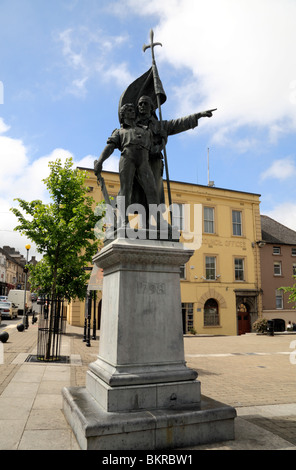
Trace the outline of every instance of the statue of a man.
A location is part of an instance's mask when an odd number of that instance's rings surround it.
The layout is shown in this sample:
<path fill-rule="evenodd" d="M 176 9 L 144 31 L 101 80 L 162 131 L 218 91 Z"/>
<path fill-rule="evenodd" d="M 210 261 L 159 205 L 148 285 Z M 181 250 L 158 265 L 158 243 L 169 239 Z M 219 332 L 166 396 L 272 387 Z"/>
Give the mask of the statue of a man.
<path fill-rule="evenodd" d="M 154 176 L 158 197 L 159 204 L 165 204 L 163 181 L 163 171 L 164 165 L 162 152 L 167 142 L 168 136 L 174 135 L 194 128 L 198 126 L 198 120 L 203 117 L 212 117 L 212 111 L 207 111 L 172 120 L 165 120 L 161 123 L 155 115 L 152 101 L 149 96 L 141 96 L 137 105 L 137 124 L 146 126 L 147 128 L 151 130 L 153 137 L 153 144 L 149 153 L 149 163 Z M 145 204 L 136 181 L 134 187 L 133 201 Z"/>
<path fill-rule="evenodd" d="M 110 157 L 117 147 L 121 152 L 121 156 L 119 164 L 120 188 L 120 195 L 125 197 L 125 209 L 134 203 L 141 204 L 145 209 L 147 223 L 149 219 L 149 204 L 159 205 L 165 203 L 163 183 L 163 160 L 162 151 L 166 144 L 168 136 L 183 132 L 196 127 L 201 117 L 212 117 L 212 112 L 208 111 L 173 120 L 159 121 L 154 113 L 151 99 L 147 96 L 141 96 L 138 102 L 137 117 L 133 103 L 127 103 L 120 108 L 120 129 L 116 129 L 109 138 L 106 146 L 99 158 L 95 161 L 94 170 L 98 177 L 102 170 L 103 162 Z M 125 224 L 129 218 L 125 215 Z"/>
<path fill-rule="evenodd" d="M 142 190 L 145 195 L 148 206 L 147 210 L 150 204 L 158 205 L 158 196 L 155 183 L 155 179 L 149 164 L 149 158 L 150 152 L 154 153 L 152 131 L 146 126 L 136 122 L 136 117 L 134 105 L 127 103 L 120 108 L 120 117 L 121 125 L 120 129 L 115 129 L 107 141 L 107 144 L 97 161 L 95 161 L 94 170 L 96 175 L 99 176 L 102 170 L 103 162 L 110 157 L 116 148 L 121 151 L 121 155 L 119 165 L 120 187 L 120 196 L 125 196 L 125 223 L 128 224 L 128 216 L 126 210 L 132 203 L 132 192 L 135 175 L 137 176 L 137 180 L 140 185 Z"/>

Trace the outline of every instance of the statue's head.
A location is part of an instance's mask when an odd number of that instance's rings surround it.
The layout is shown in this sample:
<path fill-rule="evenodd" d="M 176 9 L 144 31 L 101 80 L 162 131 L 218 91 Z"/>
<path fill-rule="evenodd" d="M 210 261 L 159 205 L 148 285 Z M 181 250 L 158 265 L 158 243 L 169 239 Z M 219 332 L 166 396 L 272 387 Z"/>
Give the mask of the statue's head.
<path fill-rule="evenodd" d="M 119 113 L 120 123 L 123 123 L 125 118 L 134 119 L 135 117 L 135 108 L 133 104 L 131 103 L 127 103 L 122 106 L 121 107 Z"/>
<path fill-rule="evenodd" d="M 151 113 L 153 109 L 153 103 L 150 97 L 144 95 L 140 97 L 138 101 L 138 110 L 140 114 L 151 114 Z"/>

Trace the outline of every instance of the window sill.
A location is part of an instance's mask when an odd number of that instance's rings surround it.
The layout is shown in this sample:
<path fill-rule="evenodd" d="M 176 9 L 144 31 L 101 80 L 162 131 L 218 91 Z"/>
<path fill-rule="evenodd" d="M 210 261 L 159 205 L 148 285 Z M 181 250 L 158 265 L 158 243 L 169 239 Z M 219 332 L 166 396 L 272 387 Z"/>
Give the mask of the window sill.
<path fill-rule="evenodd" d="M 216 325 L 208 326 L 210 325 L 205 326 L 204 324 L 203 328 L 205 329 L 214 328 L 222 328 L 222 326 L 220 325 Z"/>

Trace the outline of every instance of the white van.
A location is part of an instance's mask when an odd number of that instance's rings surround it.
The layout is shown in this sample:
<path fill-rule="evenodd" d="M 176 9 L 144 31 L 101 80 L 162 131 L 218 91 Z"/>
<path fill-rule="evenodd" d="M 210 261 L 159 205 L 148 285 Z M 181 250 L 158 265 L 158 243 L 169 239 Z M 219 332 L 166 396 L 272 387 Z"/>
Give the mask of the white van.
<path fill-rule="evenodd" d="M 18 290 L 14 289 L 9 291 L 8 296 L 8 301 L 10 301 L 14 303 L 17 307 L 19 312 L 23 313 L 24 309 L 24 303 L 25 291 L 23 290 Z M 28 313 L 32 312 L 32 306 L 31 293 L 28 291 L 26 291 L 26 309 Z"/>

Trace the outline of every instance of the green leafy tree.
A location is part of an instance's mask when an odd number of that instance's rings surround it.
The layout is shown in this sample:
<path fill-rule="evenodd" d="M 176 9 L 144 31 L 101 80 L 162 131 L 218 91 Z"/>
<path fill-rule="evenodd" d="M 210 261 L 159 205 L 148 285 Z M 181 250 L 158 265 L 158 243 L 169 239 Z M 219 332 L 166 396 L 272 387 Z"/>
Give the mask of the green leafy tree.
<path fill-rule="evenodd" d="M 43 259 L 35 266 L 29 266 L 30 272 L 30 282 L 33 289 L 50 294 L 53 299 L 65 298 L 69 301 L 74 298 L 85 299 L 85 287 L 90 275 L 84 268 L 88 266 L 97 250 L 99 241 L 95 234 L 95 227 L 103 215 L 103 210 L 94 210 L 94 199 L 88 194 L 88 190 L 85 184 L 86 173 L 78 169 L 73 169 L 73 161 L 69 157 L 63 166 L 60 159 L 49 163 L 50 171 L 49 177 L 43 180 L 51 197 L 51 203 L 45 204 L 40 200 L 28 202 L 18 198 L 19 208 L 11 208 L 18 220 L 18 224 L 15 228 L 35 243 L 39 253 L 43 254 Z M 50 331 L 53 320 L 50 316 Z"/>
<path fill-rule="evenodd" d="M 279 288 L 282 290 L 286 293 L 290 293 L 289 298 L 289 302 L 295 304 L 291 307 L 295 309 L 296 307 L 296 283 L 294 283 L 293 286 L 283 287 Z M 296 276 L 293 276 L 294 279 L 296 279 Z"/>

